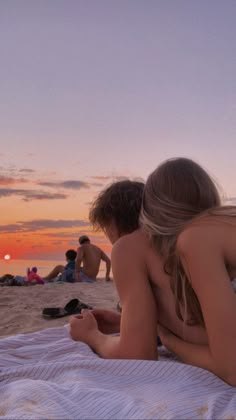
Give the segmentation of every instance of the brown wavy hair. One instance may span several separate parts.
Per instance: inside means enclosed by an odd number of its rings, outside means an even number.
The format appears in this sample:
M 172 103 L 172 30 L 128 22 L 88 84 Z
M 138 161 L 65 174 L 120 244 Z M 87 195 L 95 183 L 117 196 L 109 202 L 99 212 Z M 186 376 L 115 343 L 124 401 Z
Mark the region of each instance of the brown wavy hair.
M 112 221 L 116 224 L 119 234 L 128 234 L 139 228 L 139 219 L 142 202 L 142 199 L 144 187 L 144 183 L 140 181 L 127 180 L 115 182 L 99 193 L 92 205 L 89 214 L 89 219 L 95 229 L 96 230 L 105 229 Z

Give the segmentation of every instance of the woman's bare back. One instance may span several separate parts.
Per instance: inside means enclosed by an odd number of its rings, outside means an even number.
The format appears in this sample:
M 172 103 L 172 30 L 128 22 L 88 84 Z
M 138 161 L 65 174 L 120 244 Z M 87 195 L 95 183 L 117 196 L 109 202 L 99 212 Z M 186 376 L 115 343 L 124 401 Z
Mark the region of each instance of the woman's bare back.
M 148 263 L 148 267 L 149 277 L 157 305 L 158 315 L 158 322 L 174 333 L 174 334 L 187 341 L 198 344 L 203 344 L 207 343 L 207 335 L 205 330 L 203 327 L 196 325 L 186 325 L 183 321 L 179 319 L 176 313 L 174 296 L 170 284 L 171 278 L 163 271 L 163 259 L 149 246 L 147 259 Z
M 164 326 L 178 336 L 183 339 L 192 343 L 201 344 L 207 343 L 207 335 L 205 330 L 203 327 L 195 325 L 185 325 L 184 322 L 179 319 L 176 313 L 174 296 L 170 286 L 171 278 L 163 270 L 164 261 L 160 255 L 155 251 L 146 235 L 140 230 L 130 234 L 128 240 L 132 242 L 131 246 L 137 248 L 137 255 L 142 256 L 142 265 L 146 267 L 147 277 L 151 286 L 156 303 L 158 320 L 158 323 Z

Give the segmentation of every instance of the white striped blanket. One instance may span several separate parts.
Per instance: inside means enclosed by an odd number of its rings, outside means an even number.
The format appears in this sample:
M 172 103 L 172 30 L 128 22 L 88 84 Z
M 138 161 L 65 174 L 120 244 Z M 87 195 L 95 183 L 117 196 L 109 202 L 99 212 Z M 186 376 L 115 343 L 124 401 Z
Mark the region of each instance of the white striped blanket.
M 101 359 L 91 351 L 86 344 L 71 341 L 66 327 L 48 329 L 32 334 L 18 335 L 0 340 L 0 417 L 6 419 L 160 419 L 236 419 L 236 388 L 229 386 L 209 372 L 168 359 L 162 356 L 160 361 L 110 360 Z

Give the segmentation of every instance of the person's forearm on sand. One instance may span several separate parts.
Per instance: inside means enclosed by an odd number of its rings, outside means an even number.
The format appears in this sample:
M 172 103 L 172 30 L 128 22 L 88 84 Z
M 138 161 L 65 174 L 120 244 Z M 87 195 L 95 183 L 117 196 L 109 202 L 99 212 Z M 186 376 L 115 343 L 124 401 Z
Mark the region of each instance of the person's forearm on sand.
M 105 277 L 107 281 L 110 280 L 110 276 L 109 278 L 111 267 L 111 261 L 109 257 L 102 251 L 101 252 L 101 260 L 103 260 L 106 264 L 106 275 Z
M 107 280 L 110 279 L 110 274 L 111 266 L 111 262 L 109 261 L 107 261 L 106 266 L 106 278 Z

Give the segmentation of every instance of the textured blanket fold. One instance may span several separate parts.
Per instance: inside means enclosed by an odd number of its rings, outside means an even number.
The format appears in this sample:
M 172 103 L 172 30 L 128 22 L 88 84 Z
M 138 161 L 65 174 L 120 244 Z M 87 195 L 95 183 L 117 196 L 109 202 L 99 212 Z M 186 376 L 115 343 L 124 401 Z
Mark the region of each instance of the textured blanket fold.
M 104 360 L 95 355 L 88 346 L 82 343 L 74 342 L 70 338 L 66 327 L 54 328 L 31 334 L 14 336 L 0 340 L 0 417 L 9 419 L 152 419 L 236 419 L 236 388 L 229 386 L 209 372 L 168 359 L 168 355 L 163 348 L 160 361 L 112 360 Z

